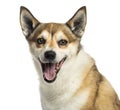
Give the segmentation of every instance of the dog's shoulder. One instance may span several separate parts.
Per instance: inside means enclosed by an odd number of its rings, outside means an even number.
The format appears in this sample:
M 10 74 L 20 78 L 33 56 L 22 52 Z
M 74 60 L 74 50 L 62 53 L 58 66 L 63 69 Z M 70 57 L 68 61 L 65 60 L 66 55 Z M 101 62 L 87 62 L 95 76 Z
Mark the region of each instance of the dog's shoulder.
M 118 97 L 115 91 L 111 85 L 105 77 L 103 77 L 103 81 L 102 82 L 99 86 L 99 89 L 97 95 L 95 107 L 99 110 L 107 110 L 105 109 L 112 110 L 120 110 L 120 102 Z
M 84 107 L 83 105 L 84 110 L 108 110 L 106 109 L 111 110 L 120 110 L 120 102 L 118 97 L 115 91 L 107 79 L 101 74 L 100 73 L 97 68 L 95 64 L 94 62 L 94 64 L 89 70 L 87 74 L 86 72 L 86 77 L 84 79 L 80 88 L 82 90 L 86 89 L 84 88 L 89 88 L 89 96 L 86 104 L 85 105 Z

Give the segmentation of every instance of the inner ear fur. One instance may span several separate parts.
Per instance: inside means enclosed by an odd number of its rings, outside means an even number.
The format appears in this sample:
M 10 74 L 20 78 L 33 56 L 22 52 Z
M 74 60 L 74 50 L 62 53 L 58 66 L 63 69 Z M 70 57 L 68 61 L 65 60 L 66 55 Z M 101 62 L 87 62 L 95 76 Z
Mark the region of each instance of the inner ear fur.
M 84 32 L 87 20 L 86 9 L 86 7 L 84 6 L 80 8 L 68 22 L 66 23 L 67 25 L 70 29 L 77 37 L 81 38 Z
M 24 35 L 27 37 L 30 35 L 39 23 L 39 22 L 31 13 L 28 9 L 22 6 L 20 8 L 20 24 Z

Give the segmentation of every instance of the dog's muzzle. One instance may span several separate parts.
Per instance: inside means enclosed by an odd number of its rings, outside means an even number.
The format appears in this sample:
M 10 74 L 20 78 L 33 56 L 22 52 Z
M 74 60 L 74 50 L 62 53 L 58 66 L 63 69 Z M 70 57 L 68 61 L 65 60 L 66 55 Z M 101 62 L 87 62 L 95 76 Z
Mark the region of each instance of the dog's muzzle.
M 55 62 L 56 57 L 56 53 L 53 51 L 46 51 L 44 55 L 44 57 L 47 62 L 47 63 L 42 62 L 39 57 L 38 59 L 41 65 L 43 74 L 43 77 L 45 81 L 50 83 L 51 82 L 55 81 L 55 80 L 57 76 L 57 74 L 61 68 L 63 64 L 67 57 L 62 58 L 62 60 L 58 62 Z

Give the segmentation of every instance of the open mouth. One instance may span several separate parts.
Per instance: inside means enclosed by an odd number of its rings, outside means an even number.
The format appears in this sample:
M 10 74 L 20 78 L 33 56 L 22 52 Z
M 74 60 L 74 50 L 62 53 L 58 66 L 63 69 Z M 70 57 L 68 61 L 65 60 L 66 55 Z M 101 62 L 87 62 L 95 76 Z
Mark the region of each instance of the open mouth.
M 49 83 L 53 82 L 53 80 L 54 82 L 57 76 L 57 74 L 61 68 L 66 59 L 66 57 L 64 57 L 60 62 L 56 63 L 44 63 L 40 61 L 40 58 L 39 61 L 40 63 L 42 68 L 43 76 L 44 80 Z

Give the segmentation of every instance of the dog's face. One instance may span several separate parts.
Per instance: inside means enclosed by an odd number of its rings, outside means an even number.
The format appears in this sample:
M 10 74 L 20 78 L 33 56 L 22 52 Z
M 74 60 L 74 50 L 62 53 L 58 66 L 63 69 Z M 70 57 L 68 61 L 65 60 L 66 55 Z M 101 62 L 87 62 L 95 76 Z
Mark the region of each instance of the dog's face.
M 81 47 L 80 42 L 82 35 L 83 35 L 86 23 L 86 8 L 84 7 L 80 8 L 76 13 L 68 22 L 64 24 L 52 23 L 42 23 L 37 20 L 30 12 L 29 10 L 24 7 L 21 7 L 20 16 L 20 22 L 22 29 L 23 33 L 25 36 L 29 44 L 30 48 L 32 54 L 34 59 L 40 64 L 40 68 L 42 69 L 42 72 L 44 80 L 48 82 L 52 82 L 56 80 L 57 75 L 65 62 L 70 59 L 74 56 L 77 55 Z

